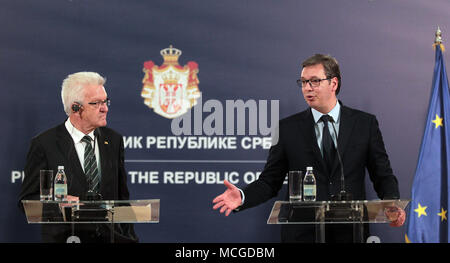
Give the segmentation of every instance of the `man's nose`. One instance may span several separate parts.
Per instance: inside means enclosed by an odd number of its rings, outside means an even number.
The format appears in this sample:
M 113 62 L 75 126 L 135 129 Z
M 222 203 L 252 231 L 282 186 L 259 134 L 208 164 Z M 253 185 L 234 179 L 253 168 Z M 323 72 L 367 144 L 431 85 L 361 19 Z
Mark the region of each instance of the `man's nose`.
M 307 83 L 307 84 L 304 88 L 305 91 L 312 91 L 313 89 L 311 82 Z
M 106 104 L 102 104 L 100 108 L 100 111 L 103 112 L 108 112 L 109 109 L 107 104 L 105 103 Z

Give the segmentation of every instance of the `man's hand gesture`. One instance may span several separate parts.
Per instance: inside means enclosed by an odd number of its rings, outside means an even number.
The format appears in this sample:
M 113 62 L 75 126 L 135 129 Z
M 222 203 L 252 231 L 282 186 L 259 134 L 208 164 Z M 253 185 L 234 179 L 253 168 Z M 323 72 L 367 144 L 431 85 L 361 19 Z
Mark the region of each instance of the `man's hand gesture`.
M 228 216 L 231 212 L 233 210 L 240 206 L 242 204 L 242 200 L 240 190 L 235 186 L 228 181 L 224 179 L 224 184 L 227 188 L 227 190 L 222 194 L 216 197 L 213 201 L 214 204 L 213 209 L 215 210 L 221 207 L 220 212 L 221 213 L 226 212 L 225 215 Z

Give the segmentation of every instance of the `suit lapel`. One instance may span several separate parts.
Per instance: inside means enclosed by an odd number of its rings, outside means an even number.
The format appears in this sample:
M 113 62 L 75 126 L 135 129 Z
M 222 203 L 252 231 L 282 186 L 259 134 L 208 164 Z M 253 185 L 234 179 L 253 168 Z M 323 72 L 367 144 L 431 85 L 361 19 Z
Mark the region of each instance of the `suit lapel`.
M 105 134 L 99 128 L 95 131 L 97 131 L 98 145 L 99 149 L 100 160 L 101 170 L 101 174 L 100 191 L 103 195 L 107 190 L 106 186 L 110 186 L 111 187 L 114 185 L 112 181 L 111 183 L 112 178 L 111 176 L 107 176 L 109 175 L 111 170 L 108 164 L 108 160 L 111 160 L 111 157 L 109 156 L 111 152 L 110 147 L 113 147 L 109 144 L 111 143 Z
M 87 181 L 77 154 L 73 140 L 66 128 L 64 124 L 57 127 L 57 136 L 56 140 L 61 153 L 65 155 L 66 162 L 64 162 L 67 179 L 68 180 L 69 194 L 72 192 L 74 194 L 78 191 L 84 192 Z
M 342 105 L 342 102 L 341 104 L 341 112 L 339 130 L 338 140 L 338 144 L 339 152 L 343 163 L 344 159 L 345 151 L 352 133 L 353 128 L 355 123 L 355 119 L 354 119 L 352 110 L 349 108 Z M 339 161 L 337 155 L 336 157 L 333 166 L 333 167 L 331 175 L 334 175 L 336 171 L 339 167 Z
M 320 164 L 322 169 L 320 170 L 325 171 L 327 171 L 325 162 L 324 161 L 321 154 L 320 149 L 317 143 L 317 138 L 315 132 L 315 124 L 311 109 L 308 109 L 302 119 L 303 123 L 301 123 L 301 130 L 302 130 L 304 134 L 303 135 L 307 140 L 307 141 L 311 142 L 311 146 L 316 160 L 318 160 Z

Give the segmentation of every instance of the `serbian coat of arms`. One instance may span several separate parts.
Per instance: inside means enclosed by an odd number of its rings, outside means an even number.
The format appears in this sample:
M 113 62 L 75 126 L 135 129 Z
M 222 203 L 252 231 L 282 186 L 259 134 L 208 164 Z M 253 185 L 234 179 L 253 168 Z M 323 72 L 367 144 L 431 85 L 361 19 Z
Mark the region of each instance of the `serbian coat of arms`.
M 150 108 L 154 108 L 154 112 L 166 118 L 175 118 L 185 113 L 197 103 L 197 99 L 201 96 L 198 86 L 199 82 L 197 75 L 199 71 L 197 62 L 189 61 L 187 65 L 183 66 L 179 65 L 178 58 L 182 53 L 180 49 L 173 48 L 171 44 L 169 48 L 162 49 L 160 53 L 163 57 L 164 61 L 162 65 L 158 66 L 152 61 L 145 61 L 143 70 L 145 74 L 143 81 L 143 86 L 141 95 L 144 99 L 144 103 Z

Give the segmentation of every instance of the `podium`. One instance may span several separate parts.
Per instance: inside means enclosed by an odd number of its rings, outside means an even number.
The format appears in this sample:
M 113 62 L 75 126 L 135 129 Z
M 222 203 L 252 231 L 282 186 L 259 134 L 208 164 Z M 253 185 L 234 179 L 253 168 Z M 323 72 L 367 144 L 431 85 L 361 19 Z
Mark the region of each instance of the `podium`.
M 368 223 L 391 223 L 384 212 L 391 207 L 398 207 L 404 209 L 408 204 L 410 200 L 357 200 L 353 201 L 318 201 L 314 202 L 298 201 L 293 202 L 287 201 L 276 201 L 268 218 L 267 224 L 295 224 L 314 225 L 316 229 L 316 235 L 315 240 L 319 243 L 324 243 L 326 234 L 325 227 L 326 224 L 353 224 L 353 241 L 363 243 L 364 241 L 363 224 Z
M 71 224 L 73 237 L 75 230 L 75 225 L 80 224 L 111 224 L 111 242 L 114 243 L 114 224 L 121 223 L 159 223 L 160 203 L 160 199 L 150 199 L 148 200 L 108 200 L 86 201 L 50 201 L 28 200 L 22 200 L 23 207 L 29 224 Z

